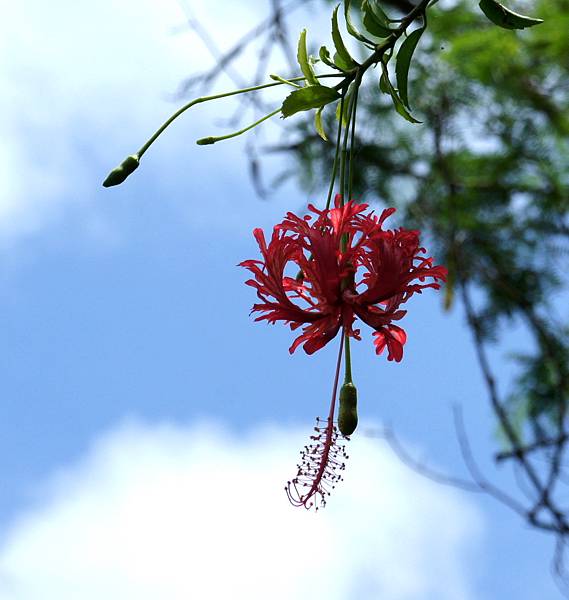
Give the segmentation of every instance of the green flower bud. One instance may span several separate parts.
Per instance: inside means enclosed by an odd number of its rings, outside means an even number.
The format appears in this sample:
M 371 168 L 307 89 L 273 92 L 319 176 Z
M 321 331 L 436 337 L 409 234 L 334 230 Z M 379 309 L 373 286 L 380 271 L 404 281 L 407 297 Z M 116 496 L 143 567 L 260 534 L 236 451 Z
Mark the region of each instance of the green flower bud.
M 198 145 L 210 145 L 215 143 L 219 140 L 216 137 L 210 136 L 209 137 L 201 138 L 196 141 L 197 146 Z
M 138 168 L 139 164 L 139 159 L 137 155 L 130 155 L 117 167 L 111 171 L 103 183 L 103 187 L 110 187 L 118 185 L 125 181 L 126 178 Z
M 351 435 L 355 430 L 358 424 L 357 407 L 357 389 L 353 383 L 344 383 L 340 391 L 339 400 L 338 427 L 341 433 L 345 436 Z

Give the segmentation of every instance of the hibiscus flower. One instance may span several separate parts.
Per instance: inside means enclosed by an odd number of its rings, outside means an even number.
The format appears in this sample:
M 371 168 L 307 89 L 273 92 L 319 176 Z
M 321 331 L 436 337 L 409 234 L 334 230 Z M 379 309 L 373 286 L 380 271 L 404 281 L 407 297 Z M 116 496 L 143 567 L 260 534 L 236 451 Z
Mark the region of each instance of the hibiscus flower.
M 387 347 L 389 360 L 401 361 L 407 336 L 404 330 L 396 324 L 407 312 L 399 308 L 414 294 L 426 288 L 439 289 L 447 274 L 445 267 L 433 265 L 433 258 L 425 256 L 426 250 L 420 246 L 419 231 L 401 228 L 394 230 L 383 230 L 384 221 L 396 210 L 392 208 L 384 209 L 379 217 L 365 205 L 351 201 L 343 205 L 338 194 L 334 208 L 321 211 L 309 204 L 311 214 L 302 218 L 290 212 L 281 223 L 275 226 L 269 244 L 261 228 L 253 231 L 264 260 L 249 260 L 239 263 L 254 275 L 245 283 L 255 288 L 260 302 L 253 305 L 252 313 L 261 313 L 255 320 L 275 324 L 278 320 L 290 325 L 291 330 L 303 329 L 289 349 L 292 354 L 300 344 L 309 355 L 322 348 L 343 329 L 344 335 L 360 340 L 360 330 L 353 328 L 357 318 L 372 328 L 376 353 L 381 354 Z

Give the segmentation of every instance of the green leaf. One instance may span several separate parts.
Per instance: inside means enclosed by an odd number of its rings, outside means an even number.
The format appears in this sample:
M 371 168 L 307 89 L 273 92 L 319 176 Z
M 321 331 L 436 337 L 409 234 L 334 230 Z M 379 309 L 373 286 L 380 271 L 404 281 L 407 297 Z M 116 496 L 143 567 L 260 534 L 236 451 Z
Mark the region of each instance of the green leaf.
M 362 42 L 370 45 L 375 46 L 374 42 L 365 37 L 354 25 L 350 15 L 351 0 L 344 0 L 344 11 L 347 29 L 349 34 L 355 38 Z
M 329 50 L 324 46 L 322 46 L 319 51 L 319 54 L 321 61 L 330 67 L 338 70 L 338 66 L 332 61 Z
M 335 61 L 338 66 L 340 66 L 339 62 L 347 67 L 341 67 L 345 70 L 349 70 L 357 66 L 357 64 L 351 56 L 346 48 L 342 39 L 338 24 L 338 16 L 337 16 L 339 5 L 337 5 L 333 12 L 332 19 L 332 36 L 334 44 L 339 60 L 340 61 Z
M 362 7 L 363 17 L 363 22 L 364 26 L 368 32 L 377 37 L 384 38 L 388 37 L 393 33 L 389 28 L 389 22 L 386 16 L 384 21 L 379 15 L 384 14 L 379 7 L 376 7 L 381 13 L 374 11 L 374 9 L 368 0 L 363 0 L 361 7 Z
M 386 75 L 382 73 L 381 78 L 380 76 L 379 87 L 381 92 L 387 95 L 391 95 L 391 92 L 390 87 L 387 81 Z
M 390 23 L 390 19 L 388 18 L 386 14 L 380 6 L 378 0 L 367 0 L 369 6 L 374 16 L 376 17 L 377 21 L 387 28 L 389 28 Z
M 340 94 L 335 89 L 317 84 L 319 85 L 312 85 L 293 91 L 284 101 L 281 108 L 283 118 L 288 117 L 298 112 L 322 107 L 329 103 L 334 101 L 340 98 Z
M 403 118 L 412 123 L 422 123 L 413 117 L 404 104 L 390 81 L 386 65 L 382 62 L 382 75 L 380 79 L 380 89 L 391 96 L 395 109 Z
M 510 29 L 522 29 L 543 23 L 542 19 L 534 18 L 519 14 L 505 7 L 496 0 L 480 0 L 479 5 L 482 11 L 490 21 L 503 28 Z
M 324 131 L 322 120 L 322 113 L 325 106 L 321 106 L 317 111 L 315 115 L 315 127 L 318 134 L 324 141 L 328 141 L 325 130 Z
M 334 55 L 334 62 L 337 68 L 343 71 L 350 71 L 352 68 L 350 63 L 348 63 L 336 52 Z
M 298 45 L 297 58 L 303 74 L 305 77 L 308 85 L 319 85 L 318 80 L 315 75 L 313 68 L 308 59 L 306 44 L 306 29 L 303 29 L 300 35 Z
M 404 104 L 409 108 L 408 93 L 408 77 L 411 59 L 421 36 L 425 29 L 421 28 L 414 31 L 404 40 L 399 49 L 396 62 L 396 80 L 400 96 Z

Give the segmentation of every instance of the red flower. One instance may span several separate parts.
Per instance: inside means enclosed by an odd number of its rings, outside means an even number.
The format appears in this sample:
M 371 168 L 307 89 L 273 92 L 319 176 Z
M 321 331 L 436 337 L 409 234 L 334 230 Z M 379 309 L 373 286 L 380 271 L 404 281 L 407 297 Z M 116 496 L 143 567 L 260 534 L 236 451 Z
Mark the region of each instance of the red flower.
M 395 230 L 383 230 L 383 223 L 396 209 L 384 209 L 379 218 L 367 210 L 368 206 L 350 201 L 341 207 L 341 198 L 337 195 L 334 209 L 320 211 L 309 204 L 309 210 L 318 216 L 314 219 L 309 215 L 301 218 L 289 212 L 282 223 L 275 226 L 268 246 L 262 229 L 255 229 L 254 233 L 264 261 L 246 260 L 239 265 L 249 269 L 255 278 L 245 282 L 257 290 L 257 295 L 261 302 L 254 305 L 252 311 L 262 313 L 255 321 L 284 322 L 293 330 L 304 327 L 290 348 L 291 354 L 300 344 L 309 355 L 325 346 L 343 328 L 346 335 L 360 340 L 360 330 L 352 328 L 356 317 L 374 329 L 374 343 L 378 355 L 387 347 L 389 360 L 402 361 L 406 332 L 392 322 L 400 320 L 407 312 L 399 308 L 414 294 L 425 288 L 440 288 L 439 280 L 445 281 L 447 270 L 442 266 L 433 266 L 433 259 L 424 256 L 425 250 L 419 246 L 419 232 L 402 228 Z

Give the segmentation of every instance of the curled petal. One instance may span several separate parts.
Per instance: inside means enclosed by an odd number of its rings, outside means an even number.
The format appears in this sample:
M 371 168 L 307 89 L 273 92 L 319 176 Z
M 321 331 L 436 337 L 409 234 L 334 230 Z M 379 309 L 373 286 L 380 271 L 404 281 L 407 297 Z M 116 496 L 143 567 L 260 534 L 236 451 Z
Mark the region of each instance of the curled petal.
M 312 324 L 303 329 L 303 334 L 296 338 L 289 350 L 292 355 L 299 345 L 303 345 L 305 352 L 310 355 L 323 347 L 336 336 L 341 326 L 340 314 L 338 313 L 324 318 L 320 318 Z
M 388 353 L 388 360 L 390 361 L 394 360 L 397 362 L 401 362 L 403 355 L 403 347 L 407 339 L 407 335 L 403 329 L 395 325 L 388 325 L 374 332 L 374 343 L 376 350 L 376 354 L 380 355 L 387 345 Z

